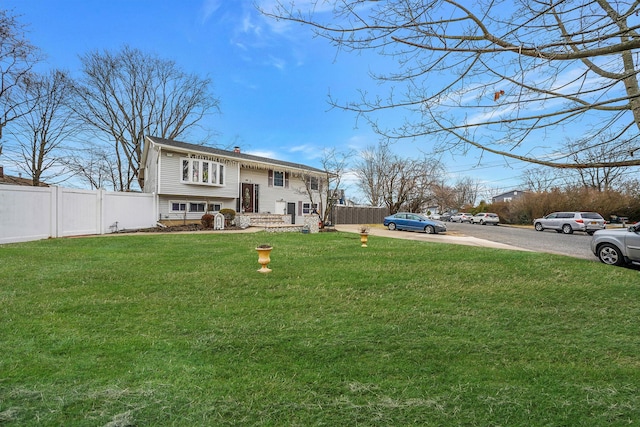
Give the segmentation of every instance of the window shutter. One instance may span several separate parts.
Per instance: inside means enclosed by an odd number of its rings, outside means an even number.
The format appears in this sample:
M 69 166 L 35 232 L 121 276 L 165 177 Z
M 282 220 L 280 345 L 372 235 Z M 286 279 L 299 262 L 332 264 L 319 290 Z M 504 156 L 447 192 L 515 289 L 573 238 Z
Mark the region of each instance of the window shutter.
M 298 215 L 303 215 L 303 205 L 302 201 L 299 201 L 298 204 Z
M 268 173 L 268 185 L 269 187 L 273 187 L 273 170 L 269 170 Z
M 285 172 L 285 188 L 289 188 L 289 173 L 287 172 Z

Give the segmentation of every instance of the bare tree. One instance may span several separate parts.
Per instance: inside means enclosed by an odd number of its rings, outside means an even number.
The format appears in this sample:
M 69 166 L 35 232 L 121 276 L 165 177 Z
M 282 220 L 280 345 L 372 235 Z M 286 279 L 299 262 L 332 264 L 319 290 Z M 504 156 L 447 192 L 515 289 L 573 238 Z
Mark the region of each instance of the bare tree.
M 369 147 L 361 154 L 362 160 L 354 167 L 354 171 L 359 180 L 359 186 L 369 201 L 374 206 L 386 206 L 393 214 L 403 209 L 411 211 L 420 211 L 425 205 L 433 200 L 432 186 L 441 180 L 443 170 L 441 162 L 426 157 L 422 159 L 406 159 L 392 153 L 387 144 L 382 142 L 376 147 Z
M 384 205 L 382 189 L 382 182 L 385 175 L 385 168 L 390 162 L 392 154 L 387 144 L 380 144 L 377 146 L 372 146 L 368 147 L 360 153 L 360 159 L 355 165 L 353 170 L 358 179 L 358 186 L 371 206 L 380 207 Z
M 68 80 L 63 72 L 55 70 L 44 76 L 32 75 L 26 91 L 25 102 L 18 105 L 15 109 L 17 116 L 10 132 L 16 145 L 13 149 L 16 166 L 26 172 L 31 178 L 33 186 L 38 186 L 41 182 L 46 181 L 50 183 L 65 180 L 64 162 L 62 148 L 79 130 L 79 122 L 72 110 L 68 107 L 71 91 Z
M 480 194 L 480 186 L 479 182 L 467 177 L 458 180 L 454 186 L 455 198 L 455 208 L 459 210 L 474 206 Z
M 88 147 L 77 150 L 69 154 L 65 162 L 66 167 L 77 177 L 88 184 L 91 189 L 107 188 L 113 191 L 118 191 L 118 171 L 113 154 L 102 147 L 87 143 Z
M 443 181 L 434 183 L 431 188 L 432 190 L 432 196 L 433 200 L 438 207 L 440 213 L 448 212 L 455 209 L 458 209 L 457 202 L 456 193 L 456 189 L 453 187 L 448 185 Z
M 196 126 L 203 117 L 218 110 L 219 100 L 210 93 L 211 80 L 183 72 L 173 61 L 164 60 L 136 49 L 125 47 L 118 52 L 91 52 L 81 57 L 84 75 L 75 92 L 81 101 L 77 112 L 100 135 L 112 144 L 118 173 L 117 188 L 121 191 L 131 190 L 137 184 L 141 189 L 144 184 L 138 175 L 145 136 L 150 135 L 170 139 L 177 139 Z
M 525 189 L 535 192 L 546 192 L 555 187 L 560 187 L 557 180 L 561 177 L 557 169 L 552 168 L 545 166 L 539 166 L 524 170 L 520 177 L 523 185 Z
M 591 141 L 579 140 L 568 142 L 568 151 L 572 153 L 572 157 L 576 163 L 612 163 L 617 160 L 621 160 L 627 157 L 629 151 L 633 149 L 633 145 L 630 146 L 622 141 L 611 144 L 610 138 L 601 138 L 601 144 L 596 145 L 589 143 Z M 582 186 L 595 189 L 601 192 L 620 188 L 622 184 L 623 178 L 628 168 L 612 166 L 604 166 L 585 169 L 579 169 L 575 171 L 575 175 Z
M 31 79 L 31 71 L 35 63 L 39 60 L 38 51 L 25 37 L 25 27 L 17 21 L 16 16 L 5 10 L 0 9 L 0 154 L 2 154 L 2 138 L 4 126 L 29 111 L 25 107 L 25 103 L 28 99 L 24 91 Z
M 472 148 L 539 165 L 575 169 L 640 165 L 640 158 L 632 156 L 640 147 L 640 95 L 638 53 L 640 46 L 638 1 L 590 0 L 575 1 L 541 0 L 516 0 L 509 2 L 492 0 L 458 1 L 450 0 L 392 1 L 340 0 L 332 2 L 332 11 L 327 12 L 327 2 L 318 0 L 304 1 L 278 1 L 275 9 L 261 11 L 268 16 L 305 24 L 338 48 L 347 51 L 371 50 L 397 61 L 394 72 L 371 73 L 389 91 L 387 96 L 363 93 L 360 99 L 349 103 L 330 102 L 367 117 L 378 132 L 391 139 L 414 138 L 434 140 L 435 149 L 457 151 Z M 625 146 L 625 158 L 596 161 L 571 157 L 571 152 L 560 155 L 554 150 L 556 135 L 576 130 L 593 138 L 605 132 L 611 135 L 611 143 Z M 406 122 L 388 129 L 378 126 L 376 113 L 386 113 L 393 109 L 403 109 Z
M 354 153 L 350 151 L 345 152 L 332 148 L 323 150 L 321 162 L 324 173 L 323 179 L 319 180 L 317 175 L 305 174 L 304 179 L 305 183 L 305 187 L 304 191 L 308 196 L 312 206 L 320 206 L 324 203 L 323 209 L 319 213 L 322 224 L 326 224 L 330 222 L 333 210 L 338 200 L 337 194 L 342 190 L 341 185 L 351 159 Z

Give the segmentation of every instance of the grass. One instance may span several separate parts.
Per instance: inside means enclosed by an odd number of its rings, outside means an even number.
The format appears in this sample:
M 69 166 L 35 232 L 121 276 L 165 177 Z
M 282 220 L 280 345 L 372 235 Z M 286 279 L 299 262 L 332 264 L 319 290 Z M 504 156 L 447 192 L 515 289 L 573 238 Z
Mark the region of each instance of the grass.
M 0 246 L 0 426 L 184 426 L 207 425 L 304 426 L 407 426 L 632 425 L 640 422 L 640 281 L 637 271 L 562 256 L 370 237 L 368 248 L 361 248 L 358 234 L 325 233 L 317 234 L 247 234 L 137 235 L 79 239 L 60 239 Z M 255 246 L 266 243 L 273 245 L 269 275 L 259 274 Z

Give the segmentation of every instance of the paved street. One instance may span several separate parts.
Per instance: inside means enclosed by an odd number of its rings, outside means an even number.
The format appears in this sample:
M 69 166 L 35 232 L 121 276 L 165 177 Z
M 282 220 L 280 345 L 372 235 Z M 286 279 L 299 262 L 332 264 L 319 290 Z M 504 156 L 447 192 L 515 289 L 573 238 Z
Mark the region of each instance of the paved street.
M 473 225 L 465 223 L 447 223 L 448 232 L 429 236 L 425 233 L 398 231 L 390 231 L 386 228 L 381 227 L 371 227 L 370 235 L 388 237 L 466 245 L 518 250 L 544 252 L 570 256 L 594 261 L 598 261 L 591 252 L 589 247 L 591 236 L 579 232 L 569 235 L 560 234 L 552 231 L 537 232 L 532 227 L 490 226 Z M 358 225 L 337 225 L 336 230 L 358 233 Z

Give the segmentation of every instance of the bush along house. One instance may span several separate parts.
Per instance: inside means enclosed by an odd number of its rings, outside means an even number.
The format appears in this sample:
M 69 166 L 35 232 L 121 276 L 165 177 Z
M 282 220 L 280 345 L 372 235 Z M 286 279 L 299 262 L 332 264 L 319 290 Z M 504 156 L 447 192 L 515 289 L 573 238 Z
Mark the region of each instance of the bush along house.
M 216 213 L 223 209 L 233 209 L 236 213 L 236 224 L 241 227 L 252 225 L 264 226 L 269 231 L 295 231 L 297 227 L 311 228 L 315 232 L 318 228 L 318 216 L 326 202 L 321 198 L 326 187 L 326 173 L 322 170 L 300 164 L 276 160 L 242 153 L 238 147 L 231 151 L 155 137 L 146 137 L 140 174 L 144 181 L 144 192 L 154 194 L 161 223 L 170 224 L 199 222 L 204 213 Z

